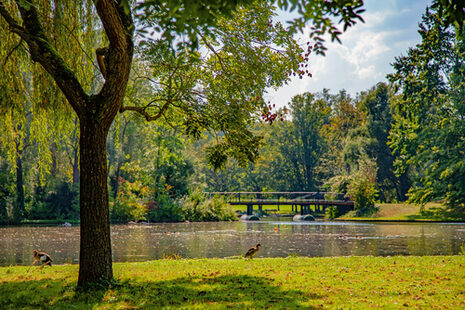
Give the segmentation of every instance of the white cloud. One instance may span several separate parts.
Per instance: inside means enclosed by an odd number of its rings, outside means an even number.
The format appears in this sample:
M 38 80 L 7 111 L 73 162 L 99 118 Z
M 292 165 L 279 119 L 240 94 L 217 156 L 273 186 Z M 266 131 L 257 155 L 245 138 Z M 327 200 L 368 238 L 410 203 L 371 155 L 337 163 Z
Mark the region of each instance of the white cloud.
M 366 11 L 363 15 L 365 23 L 359 23 L 342 34 L 341 39 L 343 45 L 327 40 L 326 46 L 328 49 L 325 57 L 312 55 L 309 62 L 312 78 L 295 78 L 287 85 L 276 91 L 271 91 L 268 95 L 269 100 L 279 106 L 286 104 L 294 95 L 308 91 L 315 92 L 320 91 L 324 88 L 329 88 L 333 93 L 345 88 L 352 95 L 370 88 L 378 82 L 385 80 L 385 76 L 393 71 L 390 63 L 394 62 L 395 57 L 407 52 L 408 47 L 413 46 L 419 42 L 419 36 L 417 32 L 418 24 L 425 9 L 430 0 L 391 0 L 387 1 L 367 0 L 365 4 Z M 303 42 L 308 36 L 308 28 L 302 36 Z
M 357 71 L 357 75 L 360 79 L 373 78 L 380 75 L 379 74 L 374 74 L 376 69 L 374 65 L 370 65 L 370 66 L 362 68 L 359 68 Z

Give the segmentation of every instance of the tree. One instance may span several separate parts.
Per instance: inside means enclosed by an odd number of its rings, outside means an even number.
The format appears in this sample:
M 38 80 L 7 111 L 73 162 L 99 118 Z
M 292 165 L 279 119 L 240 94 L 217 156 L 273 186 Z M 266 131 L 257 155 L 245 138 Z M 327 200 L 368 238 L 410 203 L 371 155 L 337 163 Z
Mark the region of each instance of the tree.
M 81 170 L 80 197 L 81 244 L 80 256 L 79 285 L 104 279 L 108 280 L 112 278 L 111 251 L 107 183 L 107 175 L 105 142 L 108 130 L 122 102 L 125 92 L 133 51 L 133 25 L 130 13 L 114 2 L 104 0 L 95 2 L 95 8 L 101 20 L 109 42 L 109 48 L 98 49 L 98 55 L 104 59 L 101 68 L 105 82 L 99 93 L 90 95 L 86 93 L 77 76 L 55 48 L 47 31 L 46 25 L 41 21 L 39 9 L 47 10 L 46 3 L 34 3 L 27 1 L 17 1 L 15 9 L 11 4 L 8 8 L 0 1 L 0 13 L 9 26 L 9 30 L 26 42 L 32 60 L 41 64 L 45 70 L 55 81 L 78 116 L 80 124 L 80 166 Z M 19 12 L 22 24 L 17 21 Z
M 335 175 L 340 175 L 350 172 L 350 163 L 344 155 L 344 150 L 347 146 L 348 138 L 353 135 L 354 130 L 363 124 L 365 117 L 365 113 L 359 108 L 359 101 L 354 100 L 343 89 L 336 94 L 330 94 L 326 88 L 319 95 L 320 99 L 325 101 L 331 108 L 331 112 L 329 124 L 322 128 L 322 134 L 326 140 L 327 150 L 320 159 L 320 163 L 317 169 L 319 174 L 323 180 L 333 177 Z
M 465 206 L 465 184 L 463 179 L 465 163 L 463 158 L 465 133 L 464 125 L 465 109 L 463 98 L 463 88 L 465 84 L 464 39 L 462 31 L 457 31 L 442 20 L 438 13 L 427 9 L 422 19 L 419 32 L 422 38 L 422 42 L 409 50 L 407 56 L 398 57 L 393 65 L 396 72 L 389 77 L 399 90 L 401 96 L 395 101 L 393 117 L 394 121 L 390 136 L 390 143 L 395 152 L 397 164 L 401 172 L 409 168 L 417 169 L 419 175 L 414 186 L 410 191 L 410 200 L 422 204 L 433 200 L 444 199 L 449 206 L 457 210 L 462 210 Z
M 403 201 L 407 198 L 405 196 L 409 188 L 409 184 L 407 178 L 407 174 L 403 173 L 397 178 L 394 172 L 394 157 L 388 144 L 388 138 L 391 128 L 392 118 L 390 101 L 393 93 L 385 83 L 379 83 L 362 96 L 361 103 L 361 108 L 366 111 L 366 115 L 365 126 L 370 140 L 366 147 L 366 151 L 368 156 L 375 159 L 377 166 L 377 173 L 376 178 L 379 188 L 379 199 L 382 201 L 391 201 L 395 199 L 399 201 Z
M 89 93 L 63 56 L 66 51 L 55 48 L 51 34 L 53 23 L 45 23 L 43 16 L 54 16 L 61 5 L 53 5 L 46 1 L 33 2 L 26 0 L 19 0 L 14 3 L 0 1 L 0 14 L 8 26 L 2 26 L 2 32 L 11 32 L 18 36 L 26 43 L 31 59 L 40 64 L 43 68 L 55 81 L 79 119 L 80 133 L 80 212 L 81 228 L 80 263 L 78 285 L 85 286 L 90 283 L 111 280 L 113 276 L 112 268 L 107 181 L 107 171 L 105 142 L 110 127 L 116 115 L 122 106 L 134 51 L 134 26 L 131 9 L 127 0 L 114 1 L 108 0 L 100 0 L 94 1 L 95 10 L 102 24 L 107 46 L 96 49 L 98 64 L 104 80 L 102 87 L 97 91 Z M 197 2 L 187 1 L 143 1 L 138 9 L 157 30 L 161 31 L 163 39 L 170 40 L 177 34 L 185 34 L 188 41 L 178 40 L 181 45 L 187 41 L 196 45 L 199 30 L 213 30 L 219 16 L 227 15 L 234 11 L 239 3 L 247 3 L 251 1 L 231 1 L 218 0 Z M 294 24 L 294 29 L 301 29 L 306 22 L 312 19 L 315 23 L 314 34 L 317 51 L 321 51 L 322 40 L 319 36 L 329 31 L 333 39 L 338 39 L 340 31 L 332 25 L 330 17 L 340 15 L 345 28 L 355 23 L 355 19 L 360 19 L 362 1 L 346 1 L 330 2 L 326 1 L 310 2 L 304 5 L 297 1 L 289 1 L 293 9 L 297 7 L 302 14 Z M 80 6 L 73 1 L 62 5 L 71 3 L 78 13 L 93 14 L 93 9 L 86 5 Z M 288 1 L 278 1 L 279 7 L 288 9 Z M 99 31 L 95 28 L 87 28 L 88 32 Z M 57 34 L 58 38 L 63 38 L 66 34 Z
M 315 98 L 312 93 L 305 93 L 305 94 L 294 96 L 289 104 L 289 108 L 291 121 L 285 121 L 274 129 L 274 134 L 268 141 L 269 144 L 276 145 L 280 155 L 275 158 L 276 162 L 271 166 L 277 166 L 279 171 L 276 171 L 278 179 L 285 180 L 288 186 L 287 190 L 313 191 L 318 188 L 318 177 L 316 173 L 316 168 L 319 164 L 319 160 L 325 152 L 326 148 L 324 137 L 322 135 L 324 127 L 328 125 L 331 109 L 325 100 Z

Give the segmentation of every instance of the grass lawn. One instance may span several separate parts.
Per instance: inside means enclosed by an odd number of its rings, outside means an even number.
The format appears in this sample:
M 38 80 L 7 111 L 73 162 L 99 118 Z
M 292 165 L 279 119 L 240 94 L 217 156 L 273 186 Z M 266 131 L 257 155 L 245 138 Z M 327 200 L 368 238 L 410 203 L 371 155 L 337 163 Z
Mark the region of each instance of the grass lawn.
M 21 266 L 0 268 L 0 309 L 37 309 L 41 308 L 66 309 L 223 309 L 231 308 L 248 309 L 294 309 L 298 308 L 313 309 L 356 309 L 379 308 L 399 309 L 410 308 L 437 309 L 465 309 L 465 256 L 399 256 L 395 257 L 349 257 L 315 258 L 292 257 L 286 258 L 216 259 L 161 260 L 139 263 L 118 263 L 113 266 L 117 281 L 108 289 L 96 289 L 90 293 L 75 291 L 78 265 L 65 265 L 31 269 Z
M 351 212 L 339 218 L 339 219 L 362 220 L 389 221 L 465 221 L 465 214 L 456 213 L 437 203 L 430 203 L 426 204 L 423 211 L 419 205 L 400 203 L 384 203 L 382 204 L 376 204 L 378 211 L 372 215 L 361 217 L 354 216 L 354 212 Z

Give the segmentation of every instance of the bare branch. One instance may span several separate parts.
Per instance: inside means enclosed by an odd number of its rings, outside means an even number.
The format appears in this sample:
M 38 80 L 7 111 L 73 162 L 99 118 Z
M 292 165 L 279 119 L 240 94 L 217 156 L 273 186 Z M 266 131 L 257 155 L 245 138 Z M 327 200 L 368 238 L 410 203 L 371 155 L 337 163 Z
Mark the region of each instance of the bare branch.
M 10 51 L 2 62 L 2 66 L 5 66 L 9 58 L 13 53 L 14 51 L 20 47 L 23 41 L 23 40 L 21 37 L 20 40 L 18 44 Z
M 122 106 L 120 109 L 120 113 L 122 113 L 126 111 L 133 111 L 138 113 L 145 117 L 147 121 L 154 121 L 158 119 L 162 116 L 163 116 L 166 111 L 172 102 L 170 100 L 166 100 L 162 107 L 160 109 L 157 114 L 153 115 L 152 115 L 146 111 L 147 107 L 126 106 Z
M 200 37 L 204 43 L 208 48 L 208 49 L 214 53 L 218 60 L 220 64 L 220 65 L 224 72 L 228 72 L 227 71 L 223 63 L 222 57 L 220 56 L 214 48 L 206 39 L 202 34 L 198 32 L 198 33 Z

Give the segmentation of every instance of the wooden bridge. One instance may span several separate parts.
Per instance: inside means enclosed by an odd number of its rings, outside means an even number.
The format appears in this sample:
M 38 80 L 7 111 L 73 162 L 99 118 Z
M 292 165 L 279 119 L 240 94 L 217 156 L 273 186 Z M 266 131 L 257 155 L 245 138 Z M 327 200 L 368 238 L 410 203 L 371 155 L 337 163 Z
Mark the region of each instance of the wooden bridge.
M 278 210 L 280 205 L 291 205 L 293 212 L 298 213 L 298 206 L 300 206 L 300 211 L 301 215 L 304 215 L 312 213 L 310 206 L 314 206 L 314 211 L 325 211 L 327 207 L 332 206 L 345 208 L 348 210 L 354 210 L 354 202 L 347 195 L 342 193 L 322 192 L 208 192 L 207 194 L 212 196 L 217 195 L 224 197 L 225 201 L 232 205 L 247 205 L 247 215 L 253 215 L 253 206 L 258 206 L 261 212 L 264 205 L 270 205 L 277 206 Z

